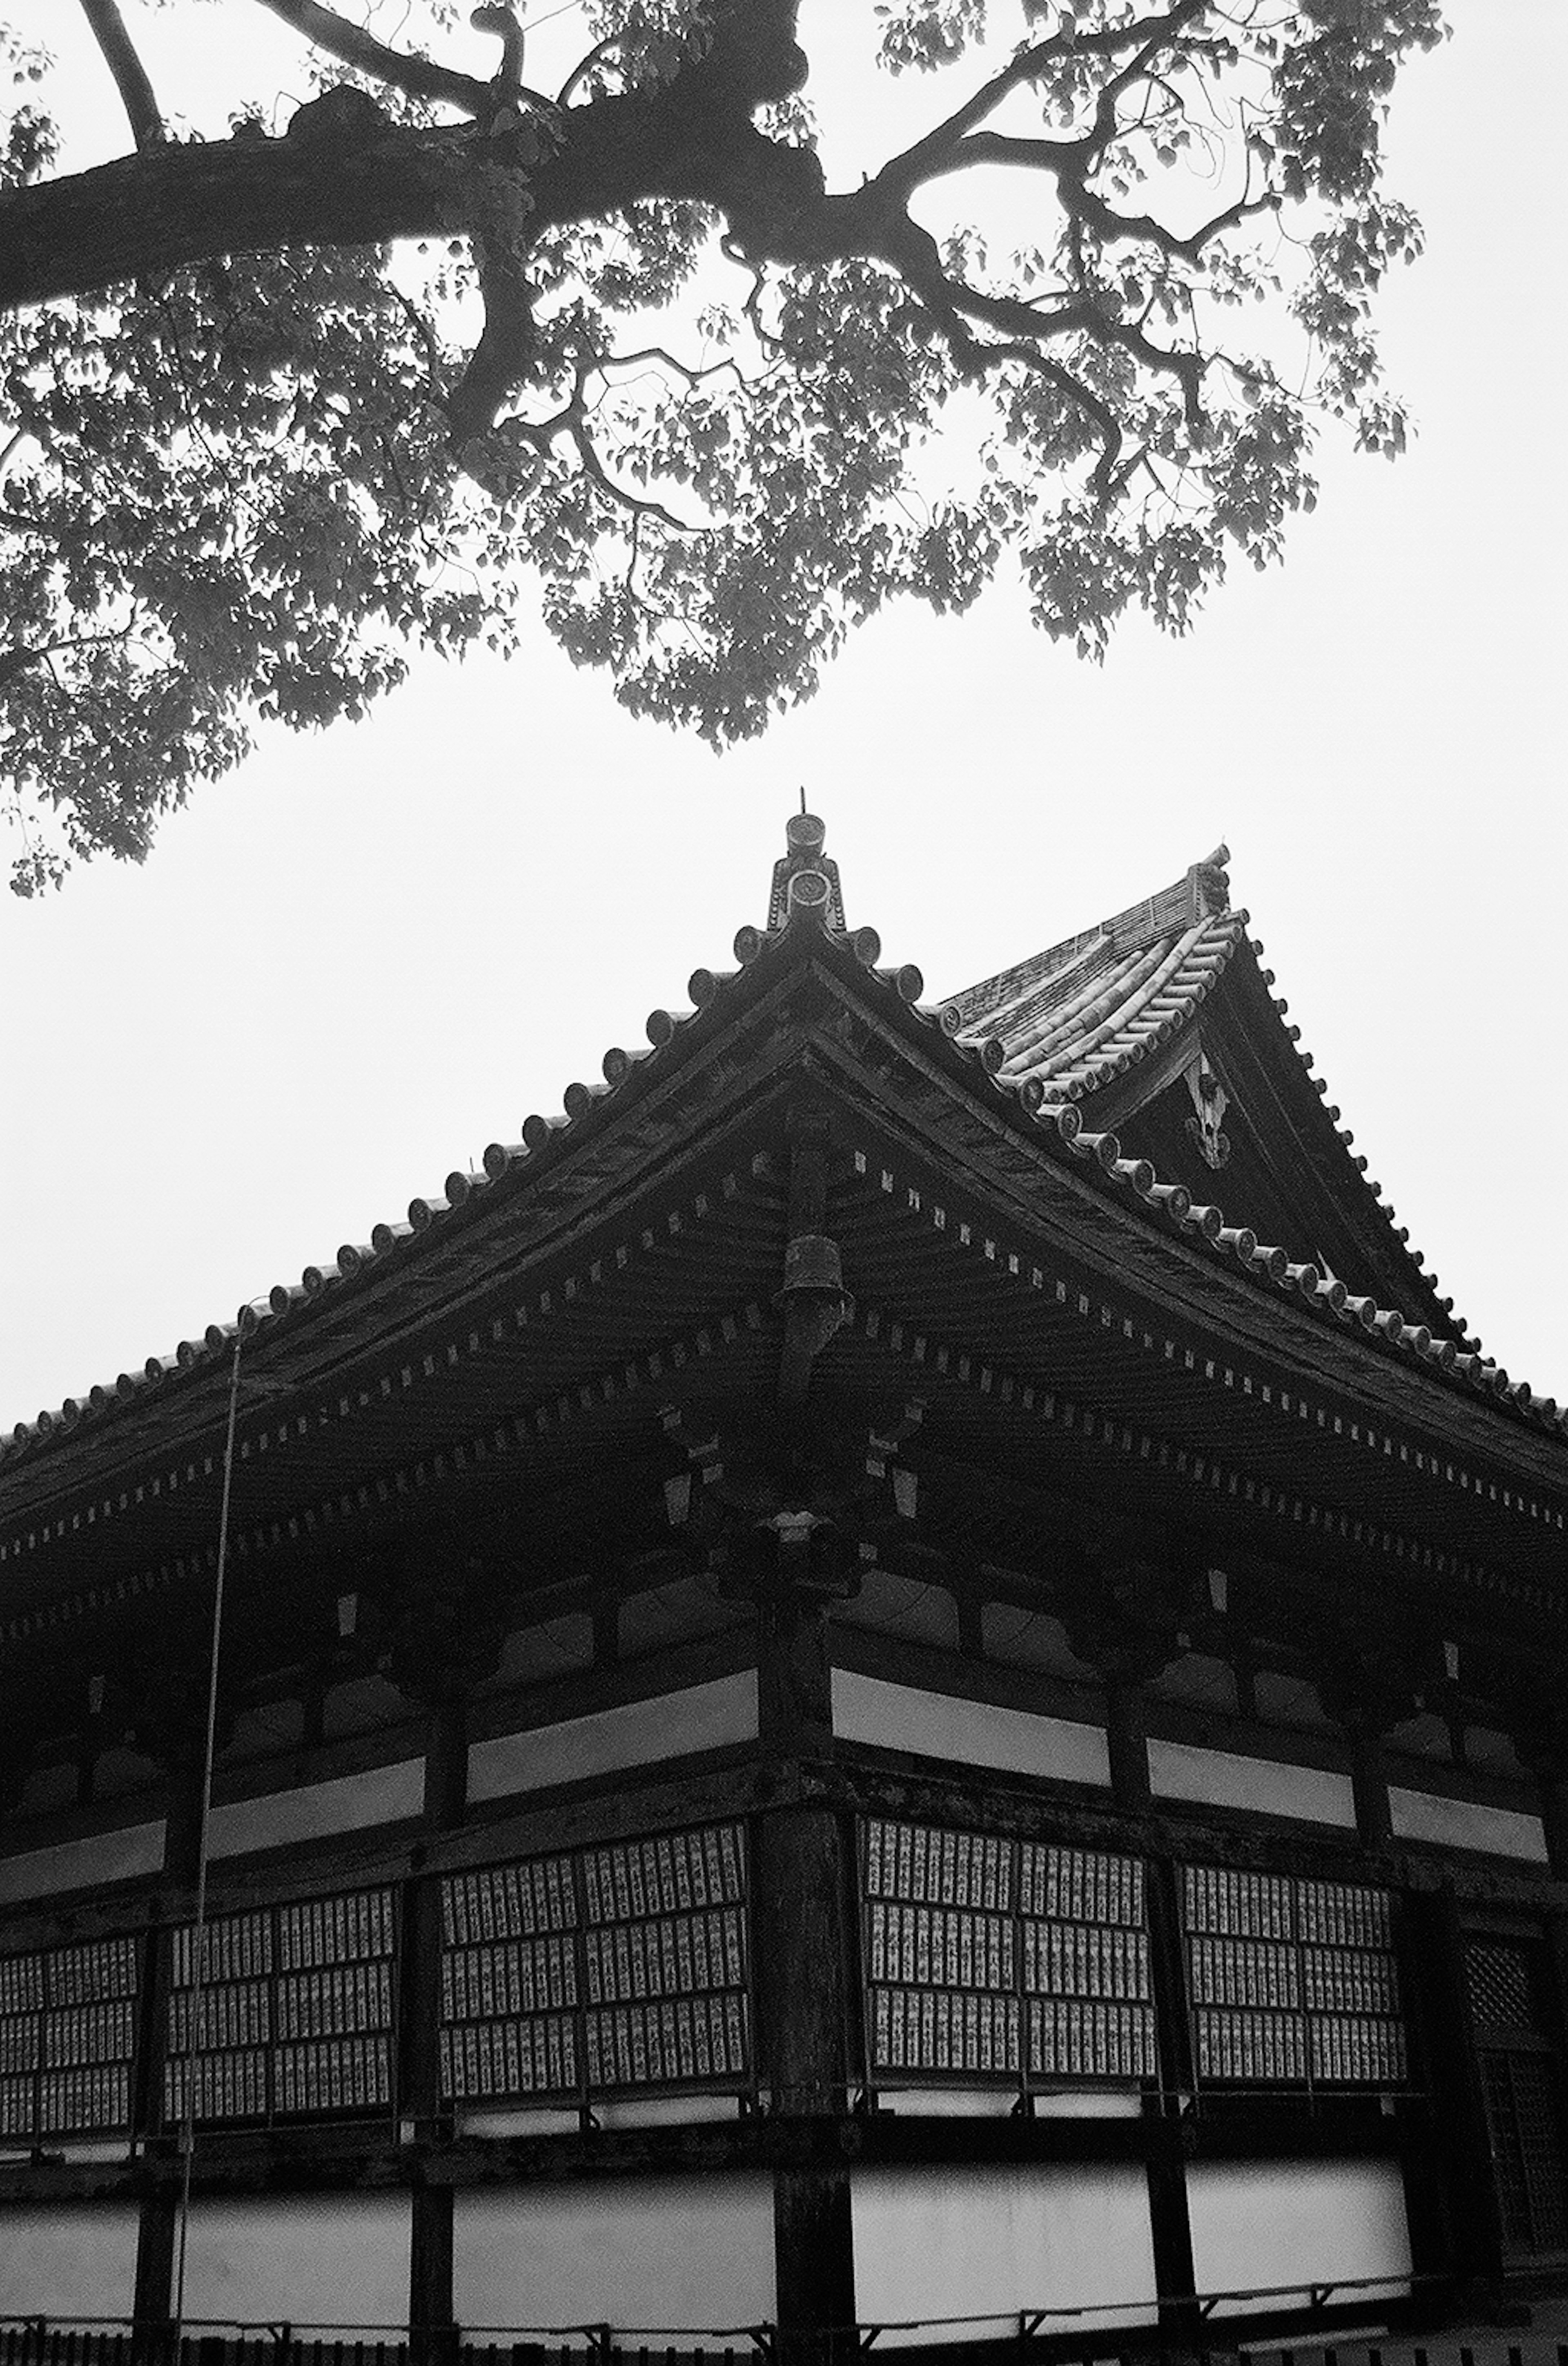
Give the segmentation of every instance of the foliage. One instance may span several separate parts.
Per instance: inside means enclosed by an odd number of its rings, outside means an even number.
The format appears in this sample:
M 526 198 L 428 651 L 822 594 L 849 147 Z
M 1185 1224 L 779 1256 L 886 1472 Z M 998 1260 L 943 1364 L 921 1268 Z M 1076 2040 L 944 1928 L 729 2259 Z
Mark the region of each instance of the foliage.
M 577 53 L 554 94 L 529 86 L 508 10 L 481 7 L 471 21 L 502 53 L 488 80 L 443 60 L 495 51 L 428 0 L 417 49 L 405 0 L 363 27 L 312 0 L 257 0 L 311 43 L 317 95 L 275 126 L 269 93 L 233 91 L 229 138 L 170 137 L 117 0 L 83 0 L 137 135 L 133 154 L 61 175 L 43 58 L 4 37 L 15 97 L 0 133 L 0 535 L 9 597 L 0 665 L 0 755 L 25 847 L 14 884 L 30 893 L 78 853 L 144 854 L 159 814 L 238 760 L 259 716 L 302 727 L 355 715 L 402 674 L 412 645 L 508 647 L 527 588 L 575 660 L 606 668 L 628 707 L 725 743 L 807 694 L 851 627 L 901 593 L 959 611 L 1010 563 L 1044 632 L 1095 659 L 1131 607 L 1179 633 L 1235 555 L 1265 566 L 1312 493 L 1311 445 L 1321 415 L 1347 416 L 1367 449 L 1397 451 L 1405 425 L 1379 384 L 1369 309 L 1385 270 L 1419 251 L 1418 225 L 1379 187 L 1379 134 L 1398 62 L 1440 38 L 1435 0 L 855 0 L 886 73 L 910 76 L 923 123 L 855 187 L 829 188 L 805 103 L 812 20 L 795 0 L 596 0 L 568 14 Z

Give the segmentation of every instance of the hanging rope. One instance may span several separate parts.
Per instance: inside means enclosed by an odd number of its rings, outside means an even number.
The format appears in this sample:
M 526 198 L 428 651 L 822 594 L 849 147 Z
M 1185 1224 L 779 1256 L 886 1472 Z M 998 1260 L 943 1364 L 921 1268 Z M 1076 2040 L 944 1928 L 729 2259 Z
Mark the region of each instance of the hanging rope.
M 223 1461 L 218 1552 L 212 1606 L 207 1706 L 197 1835 L 196 1908 L 192 1939 L 192 1978 L 184 2101 L 180 2129 L 182 2167 L 172 2326 L 176 2350 L 183 2331 L 189 2211 L 195 2142 L 197 2071 L 202 2037 L 208 1974 L 207 1914 L 209 1823 L 218 1717 L 219 1678 L 232 1475 L 240 1380 L 243 1326 L 236 1324 Z

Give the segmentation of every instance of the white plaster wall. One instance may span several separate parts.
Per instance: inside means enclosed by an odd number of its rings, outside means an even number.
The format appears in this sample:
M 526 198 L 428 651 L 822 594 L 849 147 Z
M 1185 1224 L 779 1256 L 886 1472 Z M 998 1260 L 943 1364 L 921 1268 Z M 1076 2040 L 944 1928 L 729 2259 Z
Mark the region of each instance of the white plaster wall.
M 117 1830 L 0 1859 L 0 1902 L 20 1901 L 79 1887 L 100 1886 L 157 1871 L 163 1864 L 165 1825 L 160 1820 Z
M 317 2195 L 192 2201 L 187 2240 L 185 2315 L 192 2324 L 289 2322 L 299 2327 L 336 2325 L 350 2328 L 405 2326 L 409 2303 L 410 2208 L 407 2195 Z
M 130 2318 L 133 2307 L 139 2219 L 134 2205 L 29 2205 L 0 2212 L 0 2316 L 37 2314 L 69 2325 L 102 2318 Z
M 830 1678 L 834 1734 L 848 1741 L 968 1764 L 1105 1787 L 1110 1779 L 1106 1738 L 1102 1728 L 908 1686 L 835 1668 Z
M 594 2321 L 640 2330 L 737 2328 L 772 2320 L 776 2313 L 772 2183 L 765 2175 L 671 2178 L 507 2191 L 458 2191 L 454 2201 L 454 2305 L 457 2322 L 468 2328 L 570 2326 Z
M 1206 1805 L 1234 1808 L 1353 1830 L 1356 1822 L 1352 1780 L 1348 1775 L 1306 1766 L 1288 1764 L 1153 1738 L 1148 1748 L 1151 1789 L 1156 1795 Z
M 1200 2293 L 1264 2288 L 1333 2280 L 1395 2279 L 1389 2290 L 1402 2290 L 1411 2266 L 1406 2214 L 1400 2171 L 1393 2163 L 1344 2160 L 1313 2163 L 1190 2164 L 1187 2176 L 1196 2285 Z M 1227 2304 L 1221 2313 L 1244 2314 L 1289 2303 L 1266 2301 Z M 1362 2296 L 1374 2310 L 1377 2295 Z
M 1392 1829 L 1396 1837 L 1542 1864 L 1548 1862 L 1545 1834 L 1540 1817 L 1391 1786 L 1389 1793 Z
M 869 2169 L 854 2172 L 852 2188 L 857 2318 L 884 2325 L 970 2315 L 989 2324 L 886 2336 L 888 2346 L 1014 2332 L 1020 2309 L 1085 2307 L 1092 2323 L 1119 2328 L 1152 2321 L 1156 2291 L 1145 2174 L 1138 2167 L 1118 2165 L 1101 2168 L 1042 2166 L 1013 2169 Z M 1068 2319 L 1042 2329 L 1066 2329 Z
M 417 1758 L 281 1793 L 268 1794 L 216 1807 L 209 1817 L 209 1849 L 213 1856 L 228 1856 L 418 1817 L 423 1808 L 424 1761 Z
M 758 1730 L 756 1672 L 746 1670 L 650 1699 L 627 1703 L 546 1727 L 476 1742 L 468 1752 L 468 1797 L 472 1803 L 579 1780 L 603 1773 L 754 1740 Z
M 957 2088 L 922 2090 L 901 2086 L 878 2091 L 879 2115 L 978 2118 L 1010 2116 L 1016 2108 L 1017 2093 L 1005 2086 L 969 2090 Z M 1140 2091 L 1089 2089 L 1076 2090 L 1063 2089 L 1035 2094 L 1032 2106 L 1036 2116 L 1068 2118 L 1138 2118 L 1142 2113 Z

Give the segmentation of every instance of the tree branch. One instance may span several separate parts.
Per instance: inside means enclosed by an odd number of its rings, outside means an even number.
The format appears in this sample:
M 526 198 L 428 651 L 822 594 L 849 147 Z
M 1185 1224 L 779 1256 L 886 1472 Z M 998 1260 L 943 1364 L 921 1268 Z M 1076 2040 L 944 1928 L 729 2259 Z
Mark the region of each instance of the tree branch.
M 411 97 L 451 106 L 473 118 L 487 116 L 495 105 L 492 84 L 419 57 L 392 50 L 360 27 L 315 0 L 259 0 L 259 5 L 268 9 L 313 46 L 367 76 Z
M 987 163 L 1048 171 L 1059 175 L 1072 193 L 1062 199 L 1069 211 L 1077 211 L 1103 240 L 1136 240 L 1156 245 L 1167 255 L 1195 262 L 1215 236 L 1252 215 L 1275 209 L 1280 200 L 1272 191 L 1258 198 L 1239 198 L 1186 237 L 1176 236 L 1151 215 L 1121 216 L 1081 179 L 1073 148 L 1063 143 L 1022 138 L 982 129 L 959 141 L 933 176 Z
M 1174 377 L 1181 387 L 1185 410 L 1190 421 L 1200 415 L 1200 387 L 1208 364 L 1199 351 L 1159 346 L 1137 329 L 1086 300 L 1042 316 L 1021 299 L 993 296 L 949 281 L 950 300 L 960 312 L 1032 342 L 1037 351 L 1040 337 L 1077 327 L 1103 343 L 1119 345 L 1153 370 Z
M 68 539 L 63 531 L 43 521 L 29 517 L 24 513 L 0 508 L 0 528 L 32 534 L 59 545 Z
M 160 145 L 164 140 L 164 128 L 151 81 L 130 38 L 117 0 L 80 0 L 85 16 L 110 71 L 126 110 L 136 148 L 141 152 Z
M 1176 0 L 1168 12 L 1095 33 L 1060 33 L 1023 49 L 942 123 L 882 168 L 876 177 L 878 184 L 907 197 L 925 180 L 946 169 L 939 160 L 964 136 L 978 128 L 1012 92 L 1038 77 L 1048 63 L 1064 56 L 1114 55 L 1134 45 L 1140 54 L 1111 81 L 1110 96 L 1124 81 L 1209 5 L 1209 0 Z M 1090 145 L 1102 144 L 1103 134 L 1098 122 L 1087 140 Z M 1083 150 L 1084 141 L 1070 144 Z
M 718 50 L 666 85 L 557 112 L 491 141 L 468 123 L 424 128 L 391 122 L 361 93 L 355 120 L 317 100 L 299 109 L 285 135 L 173 145 L 52 181 L 0 191 L 0 309 L 93 294 L 122 280 L 163 275 L 226 255 L 448 236 L 470 227 L 470 168 L 481 158 L 508 169 L 528 140 L 529 232 L 615 210 L 644 198 L 694 199 L 724 213 L 769 260 L 823 260 L 837 251 L 834 203 L 824 202 L 822 167 L 812 152 L 771 142 L 750 124 L 750 92 L 732 93 Z

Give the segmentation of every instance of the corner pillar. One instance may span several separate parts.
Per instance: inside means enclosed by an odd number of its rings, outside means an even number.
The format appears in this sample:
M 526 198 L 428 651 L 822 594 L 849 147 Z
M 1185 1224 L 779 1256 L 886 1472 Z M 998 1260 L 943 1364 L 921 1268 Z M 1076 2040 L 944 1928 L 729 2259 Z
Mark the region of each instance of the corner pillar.
M 761 1808 L 755 1824 L 754 1880 L 759 2056 L 775 2117 L 801 2120 L 838 2119 L 847 2109 L 852 1951 L 852 1840 L 836 1810 L 811 1802 L 809 1769 L 832 1752 L 832 1718 L 826 1603 L 846 1548 L 831 1526 L 784 1522 L 776 1527 L 776 1564 L 757 1592 L 760 1741 L 781 1796 L 778 1806 Z M 773 2205 L 777 2319 L 782 2334 L 799 2336 L 852 2325 L 855 2315 L 852 2190 L 848 2167 L 815 2165 L 774 2170 Z

